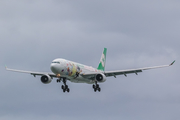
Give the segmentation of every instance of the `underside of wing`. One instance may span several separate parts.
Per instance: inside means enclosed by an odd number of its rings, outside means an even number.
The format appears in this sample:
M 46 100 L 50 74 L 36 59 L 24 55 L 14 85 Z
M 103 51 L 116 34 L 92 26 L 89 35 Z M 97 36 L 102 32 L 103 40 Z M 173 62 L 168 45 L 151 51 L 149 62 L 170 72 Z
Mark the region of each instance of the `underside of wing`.
M 15 72 L 26 73 L 36 76 L 49 75 L 51 77 L 57 77 L 55 74 L 46 72 L 39 72 L 27 71 L 21 70 L 11 69 L 6 67 L 6 70 Z
M 102 73 L 107 77 L 121 75 L 125 75 L 126 77 L 126 74 L 129 74 L 134 73 L 136 74 L 143 71 L 140 69 L 133 69 L 131 70 L 126 70 L 112 71 L 99 72 L 95 72 L 83 74 L 80 75 L 83 76 L 85 78 L 89 78 L 90 79 L 95 78 L 96 75 Z
M 116 77 L 116 75 L 123 75 L 127 76 L 127 74 L 135 73 L 137 76 L 138 73 L 143 71 L 144 70 L 154 69 L 159 68 L 168 67 L 174 64 L 175 61 L 174 60 L 171 64 L 167 65 L 158 66 L 150 67 L 141 68 L 135 69 L 124 70 L 114 71 L 105 71 L 104 73 L 106 76 L 107 77 L 113 76 Z
M 142 70 L 140 69 L 135 69 L 133 70 L 127 70 L 113 71 L 107 71 L 104 73 L 106 77 L 115 76 L 119 75 L 123 75 L 127 76 L 127 74 L 135 73 L 136 74 L 140 72 L 142 72 Z

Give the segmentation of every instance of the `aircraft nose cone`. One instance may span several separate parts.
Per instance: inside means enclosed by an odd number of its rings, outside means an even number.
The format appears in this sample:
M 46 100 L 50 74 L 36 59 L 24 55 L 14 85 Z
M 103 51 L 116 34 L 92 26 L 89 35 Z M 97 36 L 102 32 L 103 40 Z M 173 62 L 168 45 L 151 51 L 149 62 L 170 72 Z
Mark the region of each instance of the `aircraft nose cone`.
M 50 67 L 52 72 L 56 74 L 58 73 L 57 66 L 55 64 L 51 64 L 51 66 Z

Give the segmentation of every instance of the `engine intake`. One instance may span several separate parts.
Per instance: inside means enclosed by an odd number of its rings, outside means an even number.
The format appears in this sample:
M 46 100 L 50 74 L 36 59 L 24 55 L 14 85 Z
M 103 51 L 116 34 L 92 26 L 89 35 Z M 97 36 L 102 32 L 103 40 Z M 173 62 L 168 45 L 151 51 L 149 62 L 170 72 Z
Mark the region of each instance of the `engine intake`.
M 98 74 L 97 73 L 96 77 L 95 77 L 98 82 L 105 82 L 106 80 L 106 76 L 102 73 Z
M 48 75 L 43 75 L 41 78 L 41 82 L 45 84 L 47 84 L 51 82 L 52 80 L 50 76 Z

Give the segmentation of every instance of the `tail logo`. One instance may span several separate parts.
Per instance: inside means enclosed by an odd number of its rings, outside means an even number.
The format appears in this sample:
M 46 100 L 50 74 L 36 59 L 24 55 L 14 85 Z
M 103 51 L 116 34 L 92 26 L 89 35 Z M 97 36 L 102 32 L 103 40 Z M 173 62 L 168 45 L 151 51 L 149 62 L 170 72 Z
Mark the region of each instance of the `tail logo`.
M 105 56 L 106 55 L 102 54 L 101 63 L 104 68 L 105 66 Z
M 107 48 L 104 48 L 103 55 L 102 53 L 101 57 L 98 68 L 96 69 L 103 71 L 104 71 L 106 62 L 106 56 Z

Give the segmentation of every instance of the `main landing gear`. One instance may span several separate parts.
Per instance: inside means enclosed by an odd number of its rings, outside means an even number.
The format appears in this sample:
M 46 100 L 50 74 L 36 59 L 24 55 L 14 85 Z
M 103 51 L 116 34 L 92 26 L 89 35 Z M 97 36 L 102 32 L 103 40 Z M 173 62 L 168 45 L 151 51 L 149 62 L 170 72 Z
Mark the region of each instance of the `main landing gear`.
M 92 86 L 94 90 L 94 92 L 99 91 L 100 93 L 101 89 L 99 86 L 99 83 L 98 85 L 96 80 L 94 85 L 93 83 L 93 86 Z
M 69 94 L 70 90 L 67 84 L 66 83 L 67 79 L 66 81 L 66 77 L 65 79 L 64 77 L 62 81 L 64 85 L 61 86 L 61 87 L 64 93 L 65 92 L 67 91 Z M 61 82 L 61 79 L 57 79 L 57 82 Z
M 59 78 L 61 79 L 57 79 L 57 83 L 62 81 L 64 85 L 61 86 L 62 89 L 65 94 L 66 90 L 69 94 L 70 90 L 67 84 L 65 83 L 67 82 L 66 78 Z M 94 92 L 99 91 L 100 93 L 101 89 L 98 83 L 97 82 L 96 80 L 94 85 L 93 83 L 93 86 L 92 86 L 94 90 Z

